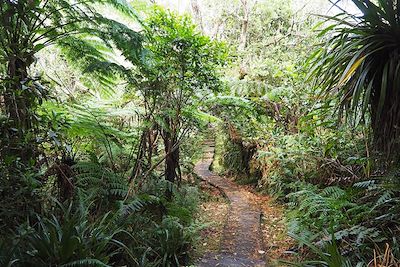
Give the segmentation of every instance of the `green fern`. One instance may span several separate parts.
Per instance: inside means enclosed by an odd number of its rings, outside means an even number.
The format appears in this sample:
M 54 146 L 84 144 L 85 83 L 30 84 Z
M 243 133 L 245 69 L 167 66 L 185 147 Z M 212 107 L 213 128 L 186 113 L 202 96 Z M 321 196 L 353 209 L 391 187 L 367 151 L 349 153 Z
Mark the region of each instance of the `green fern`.
M 354 184 L 353 186 L 357 188 L 369 189 L 376 188 L 376 180 L 368 180 L 364 181 L 361 181 Z
M 338 187 L 334 186 L 330 186 L 323 189 L 321 193 L 322 195 L 323 196 L 333 198 L 337 198 L 335 199 L 341 198 L 345 196 L 346 196 L 346 191 Z
M 89 103 L 86 105 L 73 105 L 68 107 L 69 112 L 73 115 L 70 122 L 70 126 L 66 131 L 71 138 L 87 140 L 92 146 L 92 149 L 98 151 L 93 151 L 96 158 L 101 159 L 115 169 L 117 168 L 116 163 L 116 156 L 123 151 L 124 144 L 129 143 L 135 144 L 137 141 L 137 130 L 131 130 L 125 131 L 122 129 L 117 127 L 113 122 L 117 120 L 129 118 L 129 116 L 136 116 L 136 113 L 129 113 L 125 112 L 121 113 L 115 112 L 116 108 L 111 104 L 106 102 L 104 103 Z
M 319 190 L 316 187 L 308 186 L 308 188 L 302 190 L 288 195 L 288 198 L 291 199 L 291 205 L 296 208 L 297 213 L 293 213 L 301 224 L 314 231 L 320 231 L 332 225 L 339 227 L 350 219 L 348 214 L 342 211 L 350 209 L 356 205 L 348 200 L 348 194 L 342 189 L 334 186 Z M 297 232 L 302 230 L 299 228 Z M 338 229 L 332 229 L 335 231 Z M 324 236 L 320 236 L 321 239 Z
M 299 236 L 289 232 L 289 236 L 302 243 L 306 245 L 315 255 L 315 260 L 310 260 L 304 261 L 300 263 L 295 263 L 283 261 L 280 262 L 293 266 L 312 267 L 312 266 L 335 267 L 351 267 L 353 266 L 349 259 L 341 255 L 338 245 L 332 234 L 331 240 L 323 242 L 322 247 L 319 247 L 305 239 Z
M 103 262 L 96 259 L 81 259 L 83 260 L 78 260 L 65 264 L 61 265 L 61 267 L 76 267 L 85 266 L 102 267 L 110 267 L 110 265 L 108 265 Z
M 74 179 L 78 187 L 84 190 L 87 194 L 95 196 L 100 199 L 103 197 L 113 197 L 117 199 L 123 199 L 127 194 L 129 187 L 127 178 L 109 169 L 104 167 L 97 163 L 87 162 L 80 162 L 73 167 L 75 173 Z
M 123 205 L 122 208 L 122 215 L 126 216 L 137 212 L 141 210 L 145 207 L 145 205 L 150 203 L 152 203 L 141 198 L 135 198 L 131 200 L 128 203 Z

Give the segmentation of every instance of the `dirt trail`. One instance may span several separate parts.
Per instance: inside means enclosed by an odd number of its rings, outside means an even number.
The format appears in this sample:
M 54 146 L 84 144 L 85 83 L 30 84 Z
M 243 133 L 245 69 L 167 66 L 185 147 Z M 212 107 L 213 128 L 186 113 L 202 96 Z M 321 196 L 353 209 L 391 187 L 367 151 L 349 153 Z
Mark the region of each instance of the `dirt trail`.
M 260 231 L 260 220 L 261 214 L 260 207 L 250 200 L 251 193 L 241 188 L 231 181 L 227 179 L 214 174 L 209 169 L 213 160 L 214 150 L 214 143 L 209 140 L 206 144 L 205 153 L 202 160 L 195 166 L 195 171 L 197 175 L 222 191 L 230 201 L 230 208 L 227 221 L 225 225 L 219 253 L 206 255 L 199 261 L 198 266 L 203 267 L 212 267 L 216 266 L 225 267 L 248 266 L 265 266 L 264 253 L 262 238 Z

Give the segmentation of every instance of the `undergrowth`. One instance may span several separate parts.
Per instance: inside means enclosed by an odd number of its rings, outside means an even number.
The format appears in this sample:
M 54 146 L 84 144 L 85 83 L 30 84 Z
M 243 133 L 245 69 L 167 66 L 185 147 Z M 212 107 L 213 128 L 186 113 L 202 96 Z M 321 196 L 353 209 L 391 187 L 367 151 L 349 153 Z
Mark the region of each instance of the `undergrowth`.
M 269 136 L 268 142 L 258 141 L 258 152 L 250 159 L 252 177 L 258 177 L 255 186 L 259 191 L 270 194 L 287 207 L 288 231 L 291 237 L 297 240 L 297 247 L 287 252 L 297 254 L 302 258 L 315 259 L 315 261 L 305 261 L 298 266 L 365 266 L 373 260 L 379 261 L 379 257 L 383 258 L 384 251 L 389 251 L 393 262 L 400 258 L 398 238 L 400 232 L 399 215 L 400 201 L 398 171 L 389 171 L 384 174 L 378 170 L 371 172 L 372 160 L 361 153 L 356 155 L 354 151 L 362 151 L 363 143 L 362 138 L 355 140 L 353 134 L 346 135 L 332 130 L 324 135 L 314 136 L 308 133 L 298 134 Z M 217 158 L 222 169 L 236 170 L 232 167 L 238 154 L 232 153 L 232 142 L 226 137 L 220 139 Z M 349 140 L 353 136 L 352 142 L 343 142 L 342 146 L 337 146 L 338 139 Z M 226 132 L 221 130 L 219 134 L 229 136 Z M 239 176 L 244 174 L 240 172 L 235 173 Z M 378 160 L 373 163 L 378 165 Z

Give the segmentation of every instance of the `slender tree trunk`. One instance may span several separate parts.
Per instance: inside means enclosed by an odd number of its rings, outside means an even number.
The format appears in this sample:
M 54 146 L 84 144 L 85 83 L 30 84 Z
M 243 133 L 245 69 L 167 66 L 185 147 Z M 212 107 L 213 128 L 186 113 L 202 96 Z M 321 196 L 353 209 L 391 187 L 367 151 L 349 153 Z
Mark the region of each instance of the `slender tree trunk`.
M 138 177 L 141 172 L 142 174 L 142 158 L 145 152 L 146 146 L 145 140 L 146 138 L 146 131 L 142 133 L 138 147 L 138 150 L 135 163 L 133 168 L 129 179 L 129 183 L 130 183 Z
M 10 121 L 11 125 L 22 132 L 29 128 L 28 114 L 26 102 L 24 98 L 24 93 L 22 89 L 22 83 L 27 77 L 27 68 L 26 64 L 15 56 L 10 59 L 8 66 L 8 76 L 10 80 L 10 85 L 5 93 L 5 105 L 6 111 L 9 116 Z
M 32 128 L 32 123 L 30 114 L 32 106 L 30 101 L 32 101 L 29 90 L 23 87 L 23 83 L 27 80 L 28 76 L 27 72 L 28 66 L 26 62 L 17 56 L 11 56 L 9 60 L 7 72 L 9 79 L 9 83 L 6 87 L 3 97 L 4 97 L 5 111 L 9 120 L 8 127 L 9 139 L 10 141 L 7 149 L 5 149 L 5 153 L 9 156 L 15 156 L 20 157 L 23 162 L 27 162 L 32 156 L 32 142 L 26 141 L 27 134 Z
M 180 155 L 179 146 L 176 139 L 176 133 L 168 129 L 164 129 L 163 131 L 164 147 L 166 156 L 165 163 L 165 179 L 171 183 L 175 183 L 178 177 L 179 168 L 180 160 Z M 168 187 L 166 193 L 166 198 L 170 200 L 172 197 L 172 192 Z M 168 125 L 170 125 L 170 119 L 167 119 Z
M 157 127 L 153 127 L 149 132 L 148 141 L 147 160 L 148 166 L 151 166 L 152 164 L 152 158 L 154 153 L 157 152 L 157 141 L 159 132 L 158 131 Z
M 204 31 L 202 17 L 199 5 L 197 0 L 191 0 L 191 5 L 194 16 L 199 26 L 201 32 L 204 33 Z
M 247 42 L 248 29 L 249 19 L 249 13 L 248 0 L 241 0 L 241 1 L 243 8 L 243 16 L 242 21 L 240 38 L 239 45 L 239 50 L 243 50 L 246 48 Z

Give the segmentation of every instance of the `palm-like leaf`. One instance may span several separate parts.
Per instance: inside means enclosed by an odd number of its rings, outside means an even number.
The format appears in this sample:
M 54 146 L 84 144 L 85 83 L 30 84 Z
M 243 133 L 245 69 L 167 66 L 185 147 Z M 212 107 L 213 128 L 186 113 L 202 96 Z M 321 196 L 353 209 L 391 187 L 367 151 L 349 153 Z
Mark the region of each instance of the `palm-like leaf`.
M 400 7 L 396 1 L 384 0 L 377 1 L 378 5 L 368 0 L 351 0 L 363 13 L 359 16 L 344 13 L 338 16 L 327 18 L 333 23 L 322 31 L 322 35 L 329 35 L 325 46 L 319 50 L 312 56 L 313 64 L 309 75 L 315 78 L 319 87 L 328 95 L 332 95 L 338 99 L 339 111 L 340 116 L 346 116 L 356 122 L 366 114 L 370 114 L 374 135 L 375 144 L 378 150 L 385 152 L 389 155 L 398 144 L 400 115 L 400 93 L 397 89 L 400 85 Z
M 98 80 L 94 87 L 98 84 L 110 88 L 114 85 L 113 75 L 118 73 L 118 76 L 126 76 L 130 73 L 126 68 L 114 61 L 110 55 L 111 48 L 117 48 L 122 51 L 124 56 L 135 64 L 139 61 L 141 42 L 140 34 L 123 24 L 102 15 L 98 10 L 103 5 L 112 6 L 127 17 L 136 19 L 136 15 L 129 4 L 124 0 L 46 0 L 42 1 L 36 0 L 0 1 L 0 65 L 7 66 L 0 69 L 0 93 L 4 103 L 0 107 L 8 119 L 7 128 L 12 129 L 10 133 L 13 145 L 9 147 L 17 147 L 22 146 L 19 153 L 21 158 L 27 159 L 32 156 L 32 149 L 25 149 L 21 141 L 26 139 L 27 132 L 32 131 L 37 123 L 35 113 L 37 107 L 47 95 L 47 91 L 43 90 L 36 80 L 31 78 L 28 71 L 34 61 L 36 53 L 48 46 L 56 43 L 62 46 L 64 54 L 70 59 L 74 57 L 73 62 L 87 72 L 96 72 Z M 6 150 L 6 154 L 13 153 Z

